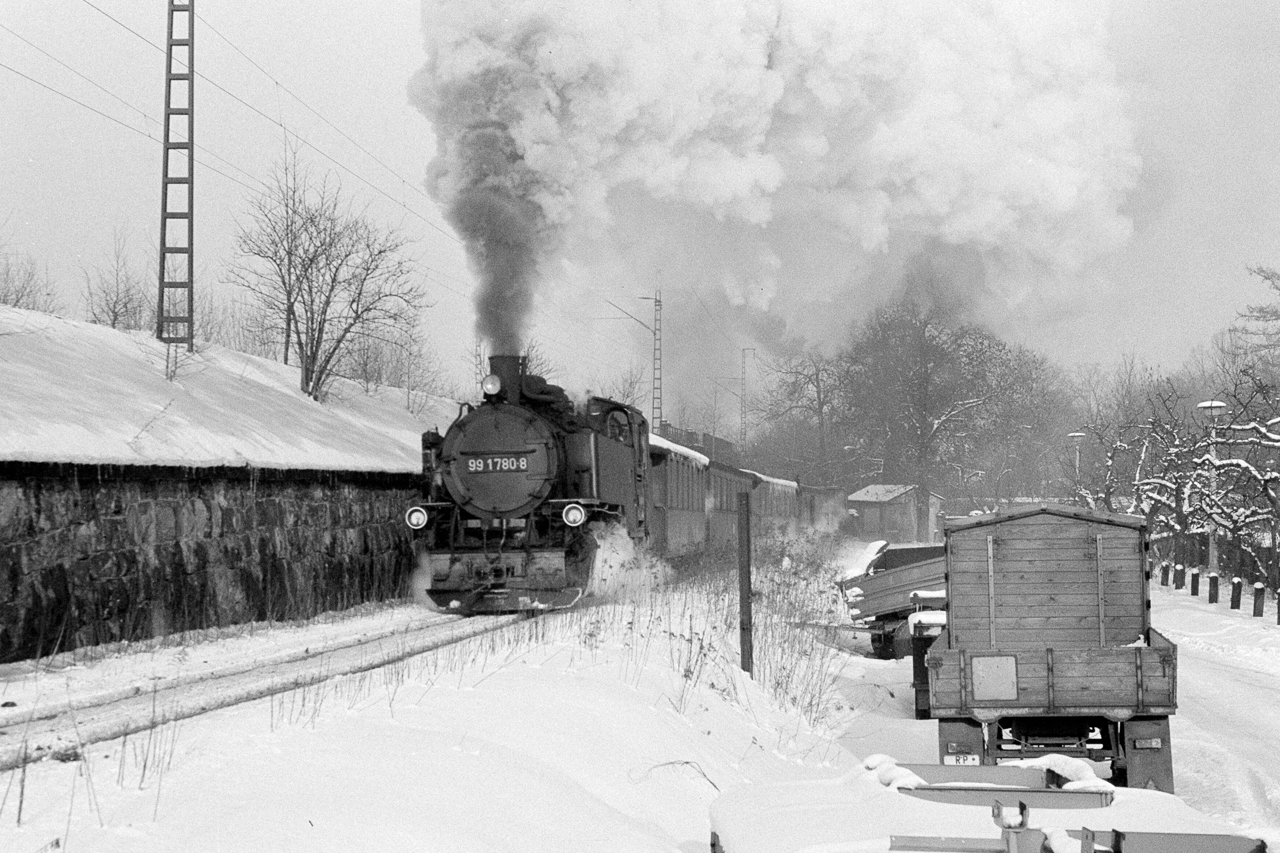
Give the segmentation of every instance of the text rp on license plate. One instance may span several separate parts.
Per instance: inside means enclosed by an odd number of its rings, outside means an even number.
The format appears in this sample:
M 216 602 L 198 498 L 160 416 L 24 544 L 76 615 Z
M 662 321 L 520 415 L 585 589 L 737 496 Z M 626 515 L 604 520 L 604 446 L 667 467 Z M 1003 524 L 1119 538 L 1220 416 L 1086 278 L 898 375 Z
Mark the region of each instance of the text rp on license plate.
M 962 765 L 966 766 L 971 765 L 975 766 L 980 764 L 980 757 L 972 754 L 958 754 L 950 755 L 943 755 L 942 763 L 945 765 Z

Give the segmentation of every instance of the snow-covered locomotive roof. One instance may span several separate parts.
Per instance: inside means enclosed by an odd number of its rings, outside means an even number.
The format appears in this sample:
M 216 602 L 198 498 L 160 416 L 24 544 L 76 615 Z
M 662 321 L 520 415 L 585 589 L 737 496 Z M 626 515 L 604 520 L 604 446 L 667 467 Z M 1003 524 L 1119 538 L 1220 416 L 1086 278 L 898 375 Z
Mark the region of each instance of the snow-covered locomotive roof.
M 708 457 L 698 452 L 679 444 L 670 441 L 656 434 L 651 432 L 649 438 L 650 446 L 669 453 L 673 453 L 689 459 L 702 468 L 706 468 L 711 464 Z

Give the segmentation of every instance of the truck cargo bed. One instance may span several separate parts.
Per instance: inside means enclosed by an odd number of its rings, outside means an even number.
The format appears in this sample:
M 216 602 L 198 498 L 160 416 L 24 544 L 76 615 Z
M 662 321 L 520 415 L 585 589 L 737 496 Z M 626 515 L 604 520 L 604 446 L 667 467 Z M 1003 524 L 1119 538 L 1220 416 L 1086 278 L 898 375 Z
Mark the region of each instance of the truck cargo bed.
M 946 649 L 936 645 L 927 652 L 930 710 L 933 717 L 966 717 L 988 721 L 1008 716 L 1098 715 L 1121 720 L 1131 715 L 1168 715 L 1176 710 L 1176 646 L 1154 629 L 1149 629 L 1147 646 L 1110 647 L 1089 649 L 989 650 Z

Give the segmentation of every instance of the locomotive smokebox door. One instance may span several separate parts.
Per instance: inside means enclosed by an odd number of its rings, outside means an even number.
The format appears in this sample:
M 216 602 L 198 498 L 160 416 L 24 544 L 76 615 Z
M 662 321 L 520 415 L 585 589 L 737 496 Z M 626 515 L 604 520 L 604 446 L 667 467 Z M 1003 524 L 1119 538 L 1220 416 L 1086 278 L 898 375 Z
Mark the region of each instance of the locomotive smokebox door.
M 561 470 L 563 455 L 550 424 L 527 409 L 506 404 L 479 407 L 463 417 L 445 438 L 441 451 L 441 461 L 449 470 L 445 482 L 451 496 L 466 511 L 484 520 L 518 517 L 526 514 L 547 497 Z

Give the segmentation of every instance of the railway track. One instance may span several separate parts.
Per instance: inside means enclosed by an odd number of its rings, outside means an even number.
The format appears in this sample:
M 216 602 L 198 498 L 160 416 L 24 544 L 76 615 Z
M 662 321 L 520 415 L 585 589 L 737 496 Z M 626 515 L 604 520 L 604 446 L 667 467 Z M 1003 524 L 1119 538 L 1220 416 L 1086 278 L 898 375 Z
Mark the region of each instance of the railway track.
M 65 699 L 36 703 L 29 707 L 0 708 L 0 773 L 43 759 L 76 760 L 88 744 L 111 740 L 230 706 L 311 685 L 334 677 L 367 671 L 511 625 L 528 617 L 519 614 L 464 618 L 448 615 L 433 616 L 412 627 L 339 639 L 301 650 L 295 649 L 269 657 L 216 668 L 194 667 L 171 676 L 74 695 L 69 692 Z

